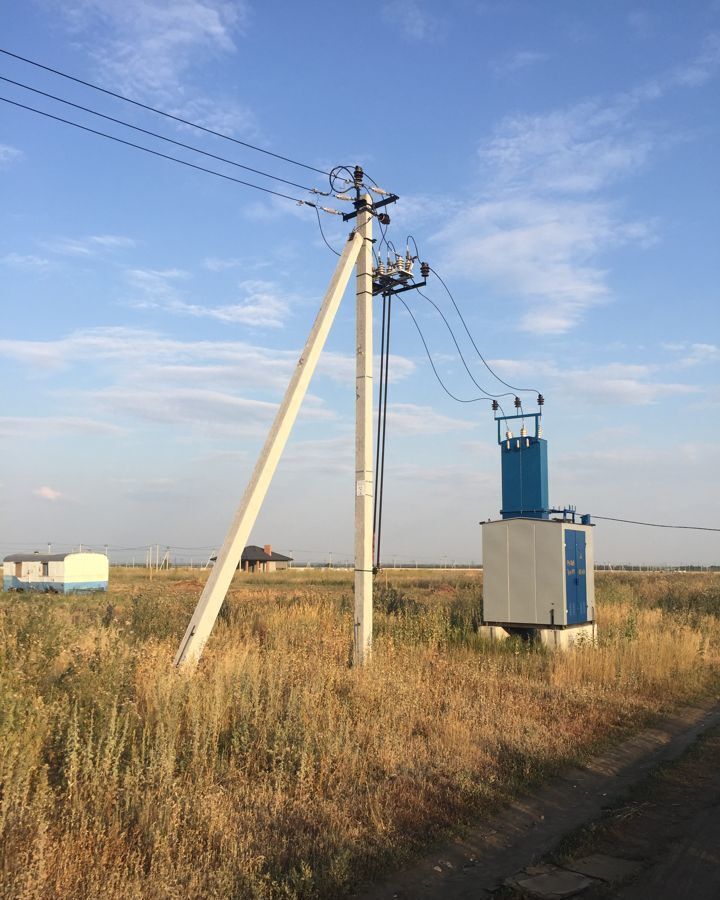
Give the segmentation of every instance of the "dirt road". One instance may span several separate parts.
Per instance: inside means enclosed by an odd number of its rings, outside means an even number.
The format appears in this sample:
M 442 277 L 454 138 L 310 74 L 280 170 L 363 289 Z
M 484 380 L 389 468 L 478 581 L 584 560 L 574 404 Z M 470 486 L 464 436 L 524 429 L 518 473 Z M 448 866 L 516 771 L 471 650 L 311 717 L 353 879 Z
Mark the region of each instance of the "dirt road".
M 635 736 L 592 760 L 587 766 L 569 771 L 529 795 L 518 800 L 492 820 L 471 830 L 465 837 L 425 857 L 412 868 L 396 874 L 383 883 L 368 887 L 358 895 L 365 900 L 466 900 L 496 895 L 508 878 L 550 855 L 567 836 L 601 817 L 604 809 L 616 806 L 635 787 L 662 763 L 677 759 L 703 734 L 720 723 L 720 702 L 683 709 L 665 723 Z M 717 805 L 713 805 L 713 783 L 720 793 L 720 760 L 715 746 L 709 744 L 713 765 L 705 763 L 707 782 L 698 783 L 693 806 L 676 800 L 674 829 L 666 841 L 660 837 L 663 819 L 663 799 L 652 804 L 648 797 L 641 802 L 648 804 L 627 816 L 624 827 L 637 823 L 635 851 L 624 849 L 620 857 L 638 860 L 647 876 L 621 888 L 611 887 L 601 880 L 589 877 L 582 896 L 615 896 L 635 900 L 642 898 L 717 898 L 720 894 L 682 893 L 693 880 L 707 882 L 706 868 L 716 866 L 719 827 Z M 650 816 L 652 807 L 657 818 L 657 832 L 643 843 L 642 814 Z M 617 853 L 618 843 L 627 848 L 629 839 L 618 832 L 604 834 L 610 856 Z M 667 893 L 668 873 L 674 867 L 679 871 L 675 881 L 674 893 Z M 598 834 L 593 835 L 593 852 L 602 852 Z M 675 791 L 688 792 L 681 779 Z M 544 896 L 573 896 L 555 892 Z M 697 776 L 704 764 L 698 763 Z M 629 893 L 611 893 L 622 889 Z

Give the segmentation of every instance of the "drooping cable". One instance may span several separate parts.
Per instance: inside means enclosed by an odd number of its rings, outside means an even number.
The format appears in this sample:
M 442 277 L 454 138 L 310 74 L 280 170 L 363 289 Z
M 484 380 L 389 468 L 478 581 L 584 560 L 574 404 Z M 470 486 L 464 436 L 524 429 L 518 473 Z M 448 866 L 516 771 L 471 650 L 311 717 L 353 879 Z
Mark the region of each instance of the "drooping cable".
M 328 177 L 331 174 L 324 170 L 230 136 L 223 133 L 151 106 L 95 84 L 2 48 L 0 48 L 2 54 L 105 94 L 133 105 L 137 107 L 209 134 L 232 142 L 247 148 Z
M 224 163 L 311 193 L 322 194 L 319 190 L 272 174 L 246 165 L 150 130 L 143 128 L 93 109 L 0 75 L 0 80 L 63 104 L 154 138 L 191 151 Z
M 319 213 L 319 209 L 315 206 L 315 210 L 317 217 L 318 225 L 322 239 L 326 245 L 336 256 L 340 257 L 341 253 L 336 250 L 328 241 L 325 235 Z
M 430 266 L 430 270 L 436 276 L 443 286 L 449 297 L 476 352 L 483 364 L 487 369 L 499 382 L 517 393 L 533 393 L 538 394 L 538 390 L 527 388 L 519 388 L 507 382 L 500 377 L 488 363 L 479 349 L 453 296 L 445 282 L 435 269 Z
M 607 521 L 650 527 L 671 529 L 690 530 L 710 532 L 716 533 L 720 532 L 720 528 L 702 526 L 653 523 L 612 517 L 602 516 L 591 514 L 591 518 Z
M 47 112 L 0 96 L 0 101 L 74 127 L 81 130 L 147 153 L 211 175 L 285 199 L 290 200 L 298 204 L 318 208 L 318 205 L 310 201 L 295 197 L 216 171 L 135 143 Z
M 478 383 L 468 366 L 450 323 L 438 305 L 422 291 L 418 289 L 417 293 L 421 296 L 434 307 L 443 320 L 456 348 L 461 361 L 468 375 L 478 389 L 489 398 L 514 397 L 514 394 L 510 392 L 505 392 L 498 394 L 494 394 L 489 392 Z M 505 413 L 499 403 L 500 410 L 504 417 Z
M 374 507 L 374 540 L 375 560 L 374 567 L 377 572 L 381 566 L 381 537 L 383 510 L 385 455 L 387 424 L 390 344 L 391 307 L 392 297 L 383 295 L 383 319 L 381 343 L 380 376 L 378 407 L 378 430 L 377 439 Z
M 434 374 L 438 382 L 447 395 L 457 402 L 464 403 L 472 403 L 482 401 L 491 402 L 487 396 L 483 396 L 467 399 L 459 398 L 446 387 L 436 368 L 426 340 L 418 323 L 410 308 L 403 298 L 399 296 L 397 297 L 403 305 L 413 321 L 423 344 L 429 361 Z

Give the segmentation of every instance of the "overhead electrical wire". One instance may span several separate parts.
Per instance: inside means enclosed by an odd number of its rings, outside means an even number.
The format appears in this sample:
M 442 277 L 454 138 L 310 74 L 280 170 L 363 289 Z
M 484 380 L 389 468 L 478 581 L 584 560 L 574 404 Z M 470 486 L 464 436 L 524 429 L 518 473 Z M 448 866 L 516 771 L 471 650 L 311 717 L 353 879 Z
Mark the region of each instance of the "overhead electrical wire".
M 197 147 L 130 123 L 121 119 L 109 115 L 31 86 L 0 75 L 0 80 L 55 101 L 149 136 L 227 164 L 308 192 L 327 196 L 329 192 L 322 192 L 315 188 L 304 185 L 243 164 Z
M 410 308 L 401 296 L 396 297 L 403 305 L 413 321 L 423 344 L 429 361 L 436 378 L 445 393 L 457 402 L 464 403 L 472 403 L 480 401 L 490 402 L 490 398 L 486 396 L 464 399 L 457 396 L 448 389 L 437 371 L 428 346 L 422 331 L 417 321 Z
M 720 533 L 720 528 L 702 526 L 653 523 L 612 517 L 602 516 L 591 514 L 591 518 L 601 520 L 649 527 L 686 530 L 692 530 L 709 532 Z
M 107 139 L 145 152 L 152 155 L 211 175 L 285 199 L 290 200 L 299 205 L 304 205 L 335 214 L 340 214 L 337 210 L 328 209 L 310 201 L 292 196 L 260 185 L 237 178 L 150 148 L 135 143 L 64 118 L 22 103 L 0 96 L 0 101 L 71 126 Z
M 430 271 L 436 276 L 443 286 L 449 297 L 478 356 L 490 373 L 503 385 L 518 393 L 540 393 L 535 389 L 517 387 L 507 382 L 500 377 L 488 363 L 480 351 L 475 342 L 463 316 L 455 300 L 446 283 L 434 268 L 430 267 Z
M 341 253 L 339 252 L 330 244 L 325 235 L 319 213 L 319 209 L 315 206 L 315 210 L 317 217 L 318 225 L 322 239 L 326 245 L 336 256 L 340 257 Z
M 382 527 L 387 419 L 389 372 L 391 314 L 392 296 L 383 294 L 381 345 L 380 364 L 380 375 L 378 399 L 377 442 L 376 455 L 373 521 L 374 547 L 375 559 L 374 568 L 377 572 L 381 566 L 381 535 Z
M 65 72 L 12 52 L 0 47 L 0 53 L 22 62 L 64 78 L 107 95 L 131 104 L 137 107 L 193 128 L 277 159 L 323 175 L 329 178 L 331 174 L 327 171 L 266 149 L 215 130 L 133 99 L 119 93 L 71 75 Z
M 478 383 L 468 366 L 450 323 L 438 305 L 422 291 L 418 289 L 417 293 L 433 306 L 441 317 L 454 343 L 462 363 L 468 375 L 478 389 L 489 398 L 510 397 L 516 396 L 511 392 L 506 392 L 498 394 L 494 394 L 489 392 Z M 501 412 L 505 415 L 501 408 Z

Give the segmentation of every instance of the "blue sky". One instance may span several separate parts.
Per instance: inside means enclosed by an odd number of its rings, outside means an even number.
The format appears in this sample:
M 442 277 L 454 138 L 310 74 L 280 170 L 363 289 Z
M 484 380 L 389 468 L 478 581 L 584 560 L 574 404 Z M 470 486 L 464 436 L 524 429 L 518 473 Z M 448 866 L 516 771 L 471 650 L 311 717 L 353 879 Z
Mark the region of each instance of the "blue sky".
M 357 163 L 402 200 L 391 209 L 390 237 L 403 250 L 408 232 L 451 288 L 478 345 L 504 379 L 545 393 L 551 502 L 604 516 L 717 526 L 720 433 L 717 422 L 720 351 L 718 209 L 720 3 L 373 1 L 351 14 L 335 3 L 248 3 L 229 0 L 38 0 L 0 6 L 4 48 L 318 168 Z M 322 242 L 313 210 L 163 161 L 0 103 L 0 267 L 3 316 L 0 350 L 3 383 L 0 551 L 78 543 L 130 547 L 160 542 L 196 556 L 221 542 L 337 259 Z M 383 545 L 386 560 L 480 560 L 479 520 L 497 515 L 500 504 L 499 454 L 488 404 L 456 404 L 438 387 L 410 318 L 400 310 L 394 316 Z M 354 308 L 350 290 L 252 538 L 302 558 L 348 558 L 352 547 Z M 310 187 L 324 187 L 321 176 L 173 123 L 3 56 L 1 75 Z M 719 535 L 602 524 L 595 535 L 599 561 L 717 563 Z M 434 309 L 418 295 L 410 301 L 447 385 L 461 398 L 477 396 Z M 1 82 L 0 95 L 203 164 L 207 161 Z M 427 293 L 449 315 L 475 377 L 492 392 L 499 389 L 475 357 L 440 283 L 431 279 Z M 325 215 L 326 236 L 339 247 L 348 227 Z M 242 172 L 211 160 L 216 169 L 243 178 Z

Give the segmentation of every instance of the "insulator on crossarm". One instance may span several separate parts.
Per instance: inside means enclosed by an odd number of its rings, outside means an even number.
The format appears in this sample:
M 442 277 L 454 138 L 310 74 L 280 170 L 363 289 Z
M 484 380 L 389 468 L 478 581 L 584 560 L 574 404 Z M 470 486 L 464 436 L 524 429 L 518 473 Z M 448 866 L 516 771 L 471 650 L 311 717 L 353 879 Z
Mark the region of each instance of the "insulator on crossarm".
M 421 276 L 426 280 L 429 276 L 430 272 L 430 268 L 429 263 L 425 262 L 421 262 Z
M 520 398 L 517 396 L 515 396 L 514 401 L 514 405 L 517 410 L 522 406 Z
M 493 400 L 492 403 L 492 409 L 495 413 L 499 408 L 499 404 L 497 400 Z
M 542 394 L 538 394 L 537 400 L 537 404 L 540 408 L 544 405 L 545 400 Z

